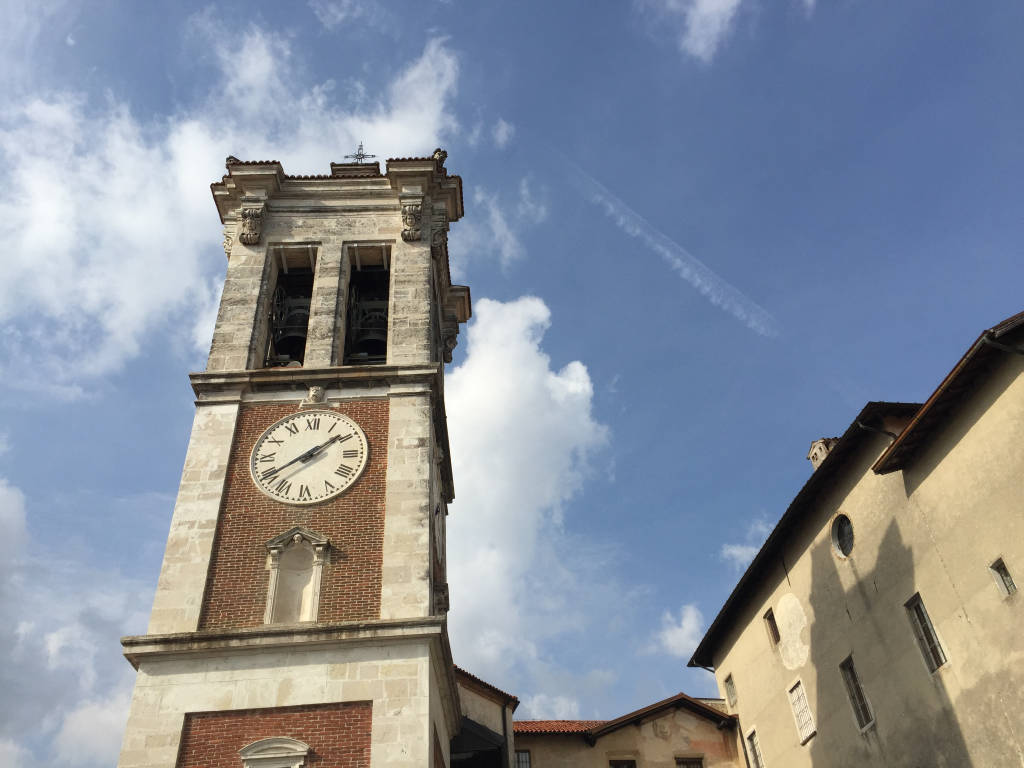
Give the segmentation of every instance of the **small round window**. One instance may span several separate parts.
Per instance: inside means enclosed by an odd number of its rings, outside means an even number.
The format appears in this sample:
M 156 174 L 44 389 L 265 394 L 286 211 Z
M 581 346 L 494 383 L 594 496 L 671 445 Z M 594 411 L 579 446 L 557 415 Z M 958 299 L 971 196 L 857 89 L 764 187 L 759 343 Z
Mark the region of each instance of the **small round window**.
M 846 515 L 840 514 L 833 521 L 831 532 L 832 543 L 836 551 L 844 557 L 848 556 L 852 550 L 854 541 L 854 537 L 852 524 L 850 520 Z

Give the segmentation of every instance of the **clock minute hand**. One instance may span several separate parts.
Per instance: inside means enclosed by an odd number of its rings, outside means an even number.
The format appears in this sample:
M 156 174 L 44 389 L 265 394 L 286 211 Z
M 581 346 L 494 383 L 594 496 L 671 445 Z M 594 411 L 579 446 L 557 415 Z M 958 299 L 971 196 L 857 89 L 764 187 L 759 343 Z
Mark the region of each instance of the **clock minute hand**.
M 289 466 L 298 462 L 304 462 L 313 457 L 329 445 L 337 440 L 339 436 L 335 436 L 324 443 L 309 449 L 281 466 L 263 474 L 261 478 L 268 479 Z

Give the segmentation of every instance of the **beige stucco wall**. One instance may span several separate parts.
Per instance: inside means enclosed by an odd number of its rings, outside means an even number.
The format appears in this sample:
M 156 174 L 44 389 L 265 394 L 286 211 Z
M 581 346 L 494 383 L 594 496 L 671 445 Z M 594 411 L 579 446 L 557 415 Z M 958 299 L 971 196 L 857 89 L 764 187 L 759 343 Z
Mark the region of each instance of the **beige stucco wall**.
M 813 766 L 1024 765 L 1024 640 L 1018 628 L 1024 625 L 1020 595 L 1004 598 L 988 567 L 1001 555 L 1020 584 L 1024 578 L 1024 360 L 1007 354 L 997 369 L 957 411 L 928 448 L 906 470 L 878 477 L 869 467 L 889 442 L 881 435 L 847 465 L 851 471 L 824 494 L 750 599 L 733 631 L 715 652 L 716 677 L 724 696 L 724 678 L 732 673 L 738 693 L 737 711 L 745 734 L 756 728 L 766 766 Z M 919 592 L 949 661 L 929 674 L 903 604 Z M 875 716 L 875 724 L 860 733 L 838 667 L 850 653 Z M 817 734 L 801 747 L 786 691 L 800 679 L 817 723 Z M 830 523 L 839 511 L 849 516 L 854 526 L 855 542 L 850 558 L 839 558 L 831 546 Z M 770 642 L 761 616 L 772 606 L 783 638 L 777 648 Z
M 719 730 L 716 724 L 685 709 L 670 710 L 641 723 L 639 727 L 629 724 L 599 738 L 593 747 L 589 746 L 580 734 L 564 735 L 516 734 L 514 749 L 530 751 L 531 768 L 607 768 L 611 759 L 635 759 L 638 768 L 675 768 L 678 757 L 703 757 L 705 768 L 738 768 L 743 765 L 742 756 L 737 754 L 735 738 L 730 728 Z

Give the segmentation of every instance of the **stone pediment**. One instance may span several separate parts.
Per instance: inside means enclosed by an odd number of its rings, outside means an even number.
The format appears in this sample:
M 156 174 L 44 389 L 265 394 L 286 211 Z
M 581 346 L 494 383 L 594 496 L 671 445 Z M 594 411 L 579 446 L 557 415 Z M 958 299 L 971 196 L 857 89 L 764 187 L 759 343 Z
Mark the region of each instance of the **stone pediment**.
M 313 531 L 302 526 L 296 526 L 266 542 L 267 549 L 271 551 L 279 550 L 287 546 L 294 541 L 296 536 L 300 537 L 311 545 L 315 550 L 320 551 L 324 548 L 330 545 L 329 539 Z

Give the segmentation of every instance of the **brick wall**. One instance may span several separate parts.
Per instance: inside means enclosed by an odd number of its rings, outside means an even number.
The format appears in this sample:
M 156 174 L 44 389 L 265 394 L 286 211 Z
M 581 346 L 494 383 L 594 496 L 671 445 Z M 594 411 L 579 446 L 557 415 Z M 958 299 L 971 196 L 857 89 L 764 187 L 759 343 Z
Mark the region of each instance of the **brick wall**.
M 345 401 L 337 410 L 355 420 L 366 434 L 369 447 L 369 463 L 360 478 L 341 495 L 318 504 L 294 506 L 281 503 L 263 494 L 254 484 L 249 473 L 249 456 L 256 439 L 275 421 L 298 410 L 296 405 L 251 405 L 241 409 L 229 460 L 228 471 L 200 621 L 200 630 L 262 626 L 270 577 L 266 567 L 266 541 L 299 524 L 329 538 L 332 544 L 331 561 L 323 570 L 318 621 L 376 620 L 380 615 L 382 547 L 388 431 L 388 400 Z
M 325 768 L 370 768 L 372 708 L 371 702 L 351 702 L 321 705 L 195 713 L 186 714 L 176 768 L 241 768 L 239 750 L 252 742 L 269 737 L 289 737 L 303 742 L 312 748 L 304 765 Z

